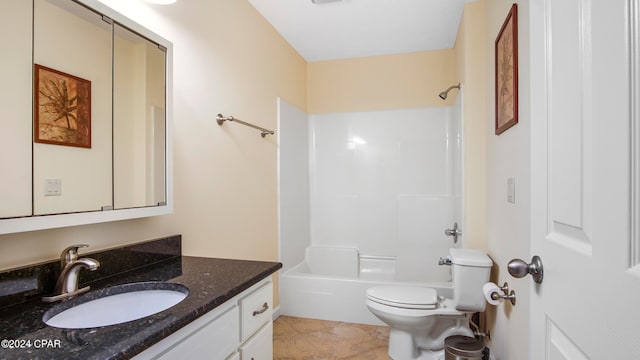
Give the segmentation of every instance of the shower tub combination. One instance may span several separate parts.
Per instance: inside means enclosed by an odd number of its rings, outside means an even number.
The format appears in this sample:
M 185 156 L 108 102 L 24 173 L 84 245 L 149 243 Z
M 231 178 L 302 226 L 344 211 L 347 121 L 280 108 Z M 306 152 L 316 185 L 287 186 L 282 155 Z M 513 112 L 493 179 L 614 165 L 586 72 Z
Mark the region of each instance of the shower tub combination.
M 280 314 L 290 316 L 375 325 L 385 325 L 368 310 L 365 304 L 367 288 L 384 285 L 408 285 L 434 288 L 440 296 L 451 298 L 453 289 L 450 281 L 417 282 L 413 281 L 400 281 L 395 278 L 395 257 L 369 256 L 360 255 L 356 248 L 323 247 L 311 246 L 306 249 L 304 261 L 285 271 L 280 277 Z M 443 273 L 435 262 L 433 273 Z M 443 257 L 449 254 L 442 254 Z

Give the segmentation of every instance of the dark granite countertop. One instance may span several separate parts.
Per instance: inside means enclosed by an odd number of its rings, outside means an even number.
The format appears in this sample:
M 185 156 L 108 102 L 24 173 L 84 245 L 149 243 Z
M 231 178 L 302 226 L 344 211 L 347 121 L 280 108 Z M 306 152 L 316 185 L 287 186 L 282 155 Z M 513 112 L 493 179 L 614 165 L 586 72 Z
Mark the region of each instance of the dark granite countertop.
M 36 299 L 3 308 L 0 312 L 0 359 L 127 359 L 143 351 L 159 341 L 235 296 L 281 268 L 282 264 L 275 262 L 268 262 L 179 256 L 163 260 L 128 273 L 91 282 L 92 291 L 116 285 L 135 282 L 160 281 L 181 284 L 189 288 L 189 295 L 177 305 L 154 315 L 126 323 L 104 327 L 85 329 L 62 329 L 50 327 L 43 323 L 42 318 L 43 314 L 55 305 Z M 5 340 L 20 340 L 25 347 L 11 349 Z M 26 347 L 29 340 L 31 347 Z

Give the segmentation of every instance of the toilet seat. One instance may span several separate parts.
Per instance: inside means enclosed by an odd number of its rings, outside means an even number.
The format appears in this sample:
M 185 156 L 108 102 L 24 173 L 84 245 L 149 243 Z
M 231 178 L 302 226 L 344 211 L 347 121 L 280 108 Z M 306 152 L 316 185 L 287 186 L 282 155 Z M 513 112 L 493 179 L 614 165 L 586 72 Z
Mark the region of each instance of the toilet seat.
M 436 308 L 438 301 L 437 293 L 435 289 L 423 287 L 405 286 L 381 286 L 367 289 L 367 298 L 372 301 L 385 305 L 399 308 L 427 310 Z

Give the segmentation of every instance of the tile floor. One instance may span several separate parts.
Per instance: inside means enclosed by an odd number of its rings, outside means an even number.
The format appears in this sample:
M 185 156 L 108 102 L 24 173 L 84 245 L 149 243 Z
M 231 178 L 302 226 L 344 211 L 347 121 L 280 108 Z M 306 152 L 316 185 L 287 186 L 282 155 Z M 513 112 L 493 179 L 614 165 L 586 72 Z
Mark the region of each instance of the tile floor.
M 280 316 L 274 323 L 274 359 L 281 360 L 295 359 L 314 360 L 341 359 L 388 360 L 387 349 L 389 331 L 387 327 L 366 325 L 298 318 L 285 316 Z

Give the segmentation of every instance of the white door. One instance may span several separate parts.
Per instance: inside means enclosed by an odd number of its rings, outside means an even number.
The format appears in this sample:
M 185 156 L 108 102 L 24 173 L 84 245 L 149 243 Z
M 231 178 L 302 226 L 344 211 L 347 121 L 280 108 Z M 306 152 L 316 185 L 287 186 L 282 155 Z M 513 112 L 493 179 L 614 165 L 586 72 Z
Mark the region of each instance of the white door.
M 532 207 L 531 239 L 533 255 L 540 255 L 544 264 L 544 282 L 532 288 L 531 310 L 532 336 L 530 359 L 640 359 L 640 275 L 638 194 L 639 189 L 638 134 L 639 81 L 636 72 L 640 70 L 637 38 L 638 6 L 640 0 L 529 0 L 530 19 L 532 101 L 531 105 L 532 153 L 531 165 Z

